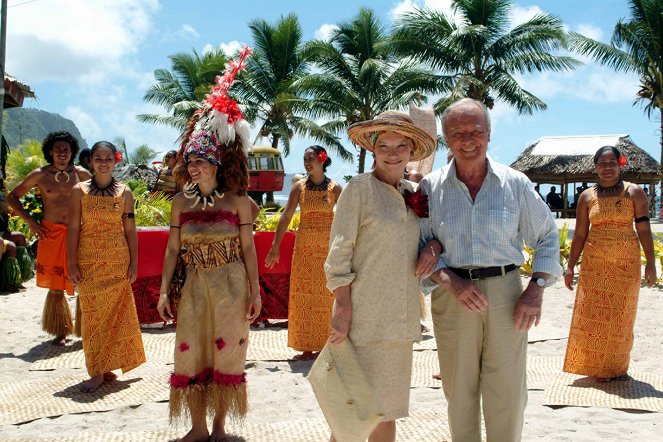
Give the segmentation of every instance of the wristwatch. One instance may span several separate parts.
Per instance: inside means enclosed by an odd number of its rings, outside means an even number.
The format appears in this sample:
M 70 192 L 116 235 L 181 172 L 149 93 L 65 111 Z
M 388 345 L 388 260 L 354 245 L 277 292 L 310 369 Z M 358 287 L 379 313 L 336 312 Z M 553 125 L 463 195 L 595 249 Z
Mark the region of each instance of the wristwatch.
M 546 284 L 546 282 L 544 278 L 540 277 L 536 278 L 532 278 L 530 282 L 532 282 L 536 284 L 538 286 L 542 288 L 544 288 Z

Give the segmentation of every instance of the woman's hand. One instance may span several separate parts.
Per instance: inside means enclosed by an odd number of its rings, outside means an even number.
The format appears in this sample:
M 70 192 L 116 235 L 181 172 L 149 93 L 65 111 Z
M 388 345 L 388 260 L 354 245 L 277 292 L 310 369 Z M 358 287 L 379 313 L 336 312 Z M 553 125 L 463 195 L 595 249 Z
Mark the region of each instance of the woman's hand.
M 72 264 L 74 265 L 69 265 L 68 270 L 68 278 L 69 282 L 73 285 L 78 285 L 82 280 L 82 278 L 80 270 L 77 264 Z
M 271 268 L 279 262 L 280 256 L 280 247 L 277 247 L 273 244 L 265 260 L 265 267 L 267 268 Z
M 127 278 L 130 283 L 132 283 L 136 281 L 137 277 L 137 267 L 138 267 L 137 263 L 131 262 L 130 262 L 127 273 Z
M 570 290 L 573 291 L 574 270 L 573 268 L 568 268 L 564 275 L 564 279 L 566 287 Z
M 259 286 L 255 289 L 252 288 L 249 297 L 248 301 L 247 314 L 246 319 L 252 324 L 259 315 L 261 310 L 261 300 Z
M 441 244 L 436 240 L 431 240 L 422 248 L 417 261 L 415 273 L 417 277 L 425 277 L 431 274 L 434 270 L 439 260 L 441 249 Z
M 174 319 L 172 312 L 171 313 L 170 301 L 167 293 L 160 294 L 160 295 L 157 307 L 158 312 L 161 318 L 166 322 Z
M 645 275 L 644 275 L 646 287 L 652 287 L 653 284 L 657 281 L 657 277 L 655 263 L 653 262 L 648 262 L 645 267 Z
M 352 314 L 352 308 L 350 303 L 344 304 L 340 304 L 337 302 L 334 308 L 334 313 L 331 321 L 330 328 L 331 333 L 330 335 L 329 342 L 333 344 L 340 344 L 345 340 L 349 332 Z

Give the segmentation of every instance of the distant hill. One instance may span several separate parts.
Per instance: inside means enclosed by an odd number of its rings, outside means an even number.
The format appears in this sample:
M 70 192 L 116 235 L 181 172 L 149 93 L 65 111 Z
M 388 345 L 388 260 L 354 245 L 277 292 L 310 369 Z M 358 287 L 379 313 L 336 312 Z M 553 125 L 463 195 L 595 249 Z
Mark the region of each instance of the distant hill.
M 10 149 L 28 140 L 33 140 L 42 141 L 48 133 L 55 131 L 67 131 L 74 135 L 78 140 L 81 149 L 88 147 L 87 142 L 84 140 L 75 124 L 71 120 L 67 119 L 56 113 L 52 113 L 37 109 L 29 108 L 13 108 L 4 110 L 4 118 L 2 131 L 10 147 Z

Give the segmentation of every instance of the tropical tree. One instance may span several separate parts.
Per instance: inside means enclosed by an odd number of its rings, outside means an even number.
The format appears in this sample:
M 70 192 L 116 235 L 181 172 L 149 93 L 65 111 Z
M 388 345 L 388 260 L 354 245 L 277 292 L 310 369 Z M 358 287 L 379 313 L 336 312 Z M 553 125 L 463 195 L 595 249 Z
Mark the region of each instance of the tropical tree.
M 238 101 L 245 116 L 249 122 L 254 123 L 259 132 L 259 136 L 271 138 L 271 146 L 275 148 L 282 144 L 283 153 L 287 156 L 290 152 L 291 141 L 295 134 L 315 139 L 337 153 L 341 158 L 350 159 L 352 154 L 345 150 L 337 137 L 321 126 L 295 112 L 293 101 L 297 97 L 293 88 L 293 83 L 307 75 L 308 71 L 307 65 L 301 55 L 302 43 L 302 28 L 295 13 L 280 18 L 274 25 L 260 19 L 252 21 L 249 25 L 253 38 L 253 56 L 246 61 L 246 69 L 240 72 L 238 80 L 230 92 Z
M 430 73 L 398 58 L 392 49 L 389 33 L 370 9 L 362 8 L 357 16 L 335 28 L 329 41 L 315 40 L 305 46 L 303 56 L 314 64 L 320 71 L 299 79 L 295 85 L 296 91 L 306 98 L 296 100 L 297 108 L 313 118 L 333 118 L 323 127 L 336 133 L 344 132 L 351 123 L 372 119 L 383 111 L 402 108 L 411 102 L 425 100 L 423 93 L 439 93 L 449 88 L 450 84 L 447 79 Z M 361 148 L 359 152 L 358 173 L 364 172 L 366 151 Z
M 159 153 L 151 149 L 148 145 L 144 144 L 137 147 L 130 152 L 127 147 L 126 140 L 123 138 L 117 138 L 115 141 L 123 155 L 123 161 L 125 164 L 140 165 L 146 165 Z
M 546 103 L 523 88 L 513 75 L 549 71 L 555 72 L 570 70 L 579 65 L 578 61 L 568 56 L 556 55 L 557 51 L 565 47 L 566 33 L 559 18 L 549 13 L 540 13 L 529 20 L 510 29 L 509 13 L 513 2 L 509 0 L 452 0 L 453 18 L 434 9 L 420 8 L 404 14 L 397 22 L 394 34 L 394 49 L 403 56 L 409 56 L 431 68 L 444 74 L 453 85 L 452 89 L 435 104 L 436 111 L 441 112 L 451 103 L 463 97 L 469 97 L 483 102 L 487 107 L 493 109 L 495 98 L 513 107 L 521 114 L 531 114 L 536 110 L 546 110 Z
M 606 43 L 599 42 L 576 33 L 571 34 L 571 48 L 580 54 L 594 58 L 597 62 L 610 67 L 617 71 L 634 73 L 639 76 L 640 85 L 633 104 L 642 104 L 648 119 L 656 112 L 661 119 L 660 124 L 661 173 L 663 176 L 663 0 L 629 0 L 630 17 L 619 20 L 615 26 L 610 42 Z M 663 195 L 663 180 L 660 186 L 660 194 Z
M 173 127 L 183 132 L 186 124 L 214 83 L 216 75 L 221 74 L 228 59 L 222 49 L 214 49 L 204 52 L 202 56 L 195 50 L 191 53 L 179 53 L 169 56 L 171 64 L 170 70 L 166 69 L 155 69 L 154 74 L 156 83 L 150 87 L 143 97 L 145 102 L 162 106 L 166 109 L 166 114 L 141 114 L 136 117 L 141 121 Z

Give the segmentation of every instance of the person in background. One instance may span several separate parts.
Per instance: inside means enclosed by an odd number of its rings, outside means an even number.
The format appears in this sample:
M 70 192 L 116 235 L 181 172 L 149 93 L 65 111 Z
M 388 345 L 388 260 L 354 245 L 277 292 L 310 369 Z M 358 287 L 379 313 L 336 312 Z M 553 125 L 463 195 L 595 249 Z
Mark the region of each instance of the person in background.
M 62 131 L 49 133 L 42 144 L 43 155 L 48 164 L 29 173 L 26 178 L 13 189 L 8 197 L 8 202 L 14 212 L 25 221 L 38 240 L 36 286 L 49 289 L 42 317 L 42 327 L 45 332 L 55 336 L 51 344 L 60 346 L 65 345 L 66 336 L 74 332 L 70 309 L 64 293 L 74 296 L 74 288 L 69 282 L 67 276 L 68 271 L 66 246 L 67 226 L 69 215 L 69 204 L 73 187 L 82 181 L 89 180 L 93 176 L 84 168 L 73 164 L 79 148 L 77 139 L 70 133 Z M 42 203 L 43 217 L 40 223 L 36 222 L 23 207 L 20 198 L 35 188 L 40 191 Z
M 657 280 L 653 242 L 649 220 L 648 201 L 645 192 L 637 185 L 621 180 L 621 169 L 626 166 L 626 159 L 616 147 L 604 146 L 597 151 L 593 158 L 599 182 L 589 191 L 583 192 L 579 199 L 576 224 L 566 272 L 564 276 L 566 288 L 573 290 L 574 269 L 582 253 L 576 297 L 564 365 L 564 371 L 593 377 L 600 381 L 622 380 L 626 378 L 633 344 L 633 331 L 641 282 L 641 245 L 646 258 L 644 283 L 650 288 Z
M 333 295 L 326 287 L 326 280 L 323 267 L 329 248 L 329 235 L 334 215 L 334 206 L 342 190 L 341 186 L 325 174 L 332 161 L 323 147 L 315 145 L 305 149 L 303 161 L 308 176 L 293 185 L 286 205 L 278 224 L 272 245 L 265 261 L 265 266 L 270 269 L 279 261 L 281 241 L 298 206 L 300 207 L 300 222 L 295 241 L 292 263 L 288 309 L 288 346 L 303 353 L 295 356 L 295 360 L 313 359 L 324 346 L 329 336 L 329 326 L 332 315 Z
M 177 164 L 177 151 L 172 150 L 167 152 L 164 158 L 164 166 L 159 170 L 156 182 L 153 188 L 153 191 L 160 191 L 172 197 L 177 193 L 180 189 L 173 174 L 174 169 Z
M 562 198 L 556 191 L 556 187 L 551 185 L 551 190 L 547 195 L 545 200 L 549 207 L 550 207 L 551 211 L 555 211 L 563 208 L 564 203 Z M 560 218 L 560 213 L 556 211 L 556 218 Z
M 91 150 L 87 148 L 85 148 L 80 151 L 78 158 L 79 165 L 87 170 L 91 172 L 92 171 L 91 164 Z

